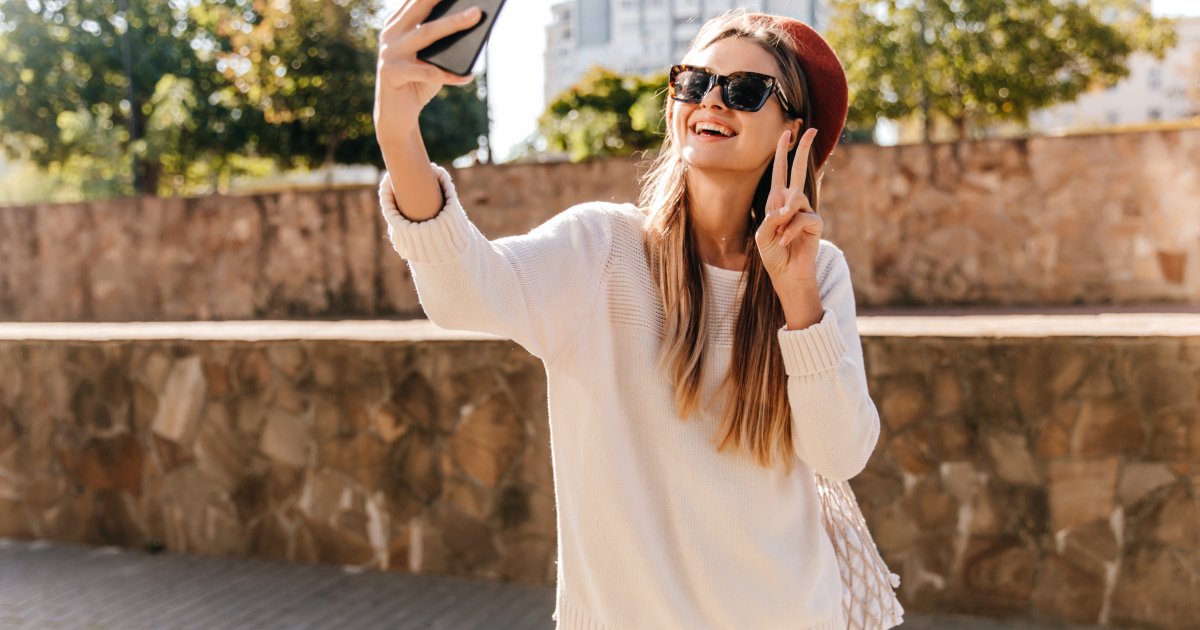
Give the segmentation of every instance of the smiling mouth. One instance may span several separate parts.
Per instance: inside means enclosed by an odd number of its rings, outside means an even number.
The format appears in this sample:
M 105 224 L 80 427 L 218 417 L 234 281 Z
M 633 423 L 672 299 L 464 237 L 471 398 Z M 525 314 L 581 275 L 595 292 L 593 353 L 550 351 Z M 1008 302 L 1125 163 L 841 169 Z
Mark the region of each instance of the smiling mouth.
M 693 124 L 689 129 L 692 133 L 703 137 L 720 138 L 730 138 L 738 135 L 733 130 L 718 124 L 706 122 L 701 122 Z

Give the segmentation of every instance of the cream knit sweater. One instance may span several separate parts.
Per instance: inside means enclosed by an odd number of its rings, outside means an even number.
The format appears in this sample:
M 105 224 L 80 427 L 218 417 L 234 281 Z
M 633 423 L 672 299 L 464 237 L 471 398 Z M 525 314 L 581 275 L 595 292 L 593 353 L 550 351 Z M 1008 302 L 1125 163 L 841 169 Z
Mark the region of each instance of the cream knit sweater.
M 447 204 L 434 219 L 413 223 L 399 213 L 388 176 L 380 183 L 381 204 L 392 246 L 408 263 L 426 315 L 440 327 L 491 333 L 512 339 L 544 362 L 548 383 L 549 417 L 558 531 L 556 619 L 558 630 L 842 629 L 841 586 L 835 554 L 821 523 L 812 470 L 839 481 L 861 472 L 877 441 L 880 420 L 867 388 L 849 269 L 840 249 L 822 239 L 816 261 L 824 314 L 822 321 L 803 330 L 777 332 L 788 378 L 786 394 L 793 413 L 795 449 L 801 463 L 789 474 L 760 467 L 747 455 L 717 452 L 710 440 L 718 427 L 724 398 L 712 397 L 728 365 L 742 273 L 705 265 L 711 345 L 704 371 L 703 409 L 682 421 L 672 405 L 672 385 L 656 367 L 664 321 L 641 245 L 642 215 L 634 205 L 594 202 L 571 207 L 526 234 L 488 241 L 465 215 L 447 171 L 434 164 Z

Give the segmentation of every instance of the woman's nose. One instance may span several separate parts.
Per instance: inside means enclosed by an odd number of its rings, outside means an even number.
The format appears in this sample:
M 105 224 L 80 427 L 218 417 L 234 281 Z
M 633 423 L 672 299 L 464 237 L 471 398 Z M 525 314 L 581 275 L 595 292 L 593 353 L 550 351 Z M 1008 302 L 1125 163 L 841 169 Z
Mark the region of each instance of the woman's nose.
M 700 104 L 710 107 L 719 107 L 724 108 L 725 105 L 723 99 L 721 86 L 719 82 L 714 81 L 709 89 L 702 99 Z

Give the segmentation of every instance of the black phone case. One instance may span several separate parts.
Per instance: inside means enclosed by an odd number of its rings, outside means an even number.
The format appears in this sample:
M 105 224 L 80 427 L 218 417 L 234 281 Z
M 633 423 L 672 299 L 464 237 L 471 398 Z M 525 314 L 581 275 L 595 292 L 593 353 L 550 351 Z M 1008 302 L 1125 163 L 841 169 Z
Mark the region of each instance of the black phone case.
M 431 44 L 417 53 L 418 58 L 460 76 L 467 76 L 473 67 L 483 47 L 490 35 L 495 19 L 503 6 L 505 0 L 441 0 L 432 10 L 424 22 L 429 22 L 449 14 L 459 13 L 475 6 L 479 6 L 483 13 L 481 18 L 472 28 L 449 35 Z

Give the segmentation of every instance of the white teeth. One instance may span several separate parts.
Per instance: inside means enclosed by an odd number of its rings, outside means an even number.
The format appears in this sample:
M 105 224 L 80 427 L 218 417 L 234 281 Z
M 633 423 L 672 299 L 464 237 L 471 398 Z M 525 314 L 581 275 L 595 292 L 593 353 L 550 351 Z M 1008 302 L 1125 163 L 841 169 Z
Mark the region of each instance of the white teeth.
M 716 132 L 726 137 L 730 137 L 734 135 L 733 131 L 727 127 L 713 122 L 702 121 L 695 124 L 693 128 L 693 131 L 698 134 L 703 131 L 707 130 Z

